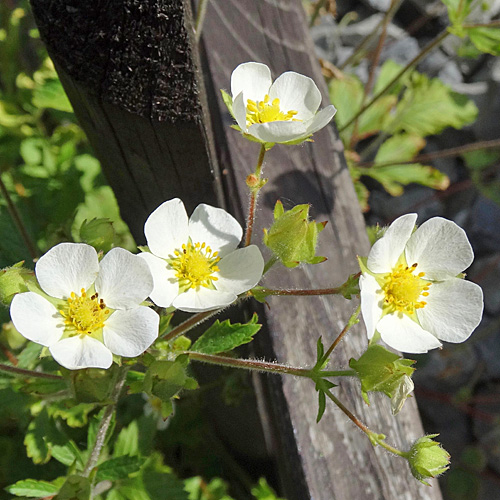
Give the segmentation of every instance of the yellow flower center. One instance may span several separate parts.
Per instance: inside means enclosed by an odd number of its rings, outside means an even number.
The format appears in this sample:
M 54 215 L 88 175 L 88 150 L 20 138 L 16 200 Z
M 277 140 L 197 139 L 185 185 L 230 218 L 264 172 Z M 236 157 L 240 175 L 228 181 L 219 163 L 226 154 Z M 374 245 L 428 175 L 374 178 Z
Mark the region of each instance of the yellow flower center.
M 384 308 L 389 313 L 398 311 L 406 314 L 413 315 L 417 309 L 423 308 L 427 303 L 423 300 L 419 300 L 421 296 L 426 297 L 430 294 L 428 292 L 431 282 L 422 279 L 425 275 L 424 271 L 414 275 L 417 265 L 416 263 L 411 266 L 400 264 L 393 268 L 392 272 L 386 275 L 382 286 L 382 290 L 384 294 Z
M 175 258 L 171 259 L 170 264 L 176 272 L 176 276 L 179 282 L 179 287 L 183 292 L 190 288 L 198 288 L 200 285 L 211 289 L 213 281 L 219 280 L 213 273 L 220 271 L 216 264 L 221 260 L 218 256 L 218 252 L 213 252 L 211 248 L 204 243 L 200 243 L 192 244 L 190 241 L 187 245 L 183 244 L 181 250 L 174 250 Z
M 64 318 L 65 324 L 69 330 L 77 334 L 87 334 L 91 335 L 99 329 L 103 327 L 110 311 L 106 306 L 103 300 L 98 298 L 98 293 L 94 293 L 90 298 L 82 287 L 80 296 L 77 296 L 75 292 L 72 292 L 65 305 L 59 312 Z
M 293 117 L 299 112 L 292 110 L 285 112 L 280 109 L 280 102 L 278 98 L 276 98 L 271 102 L 268 94 L 266 94 L 263 101 L 254 101 L 249 99 L 247 102 L 247 111 L 246 118 L 248 127 L 256 123 L 264 123 L 278 121 L 302 121 Z

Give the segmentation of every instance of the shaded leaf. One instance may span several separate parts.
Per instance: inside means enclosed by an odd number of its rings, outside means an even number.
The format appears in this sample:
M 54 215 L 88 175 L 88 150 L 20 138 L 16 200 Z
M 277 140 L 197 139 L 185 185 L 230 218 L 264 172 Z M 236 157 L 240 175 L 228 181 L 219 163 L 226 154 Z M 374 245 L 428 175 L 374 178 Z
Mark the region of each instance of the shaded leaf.
M 46 80 L 41 84 L 34 88 L 32 101 L 33 105 L 39 108 L 50 108 L 67 112 L 73 112 L 72 107 L 59 80 L 55 78 Z
M 133 456 L 123 455 L 104 462 L 98 466 L 96 481 L 110 480 L 113 481 L 127 477 L 130 474 L 138 471 L 144 463 L 146 459 L 138 456 Z

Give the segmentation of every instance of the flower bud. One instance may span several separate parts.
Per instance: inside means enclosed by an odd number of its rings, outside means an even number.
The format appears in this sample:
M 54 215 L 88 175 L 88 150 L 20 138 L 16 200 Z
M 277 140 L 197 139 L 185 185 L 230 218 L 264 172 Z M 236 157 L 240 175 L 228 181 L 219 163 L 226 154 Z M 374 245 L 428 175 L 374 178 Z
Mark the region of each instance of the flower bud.
M 413 476 L 424 484 L 429 485 L 425 480 L 427 478 L 433 478 L 438 476 L 445 472 L 449 467 L 450 455 L 439 443 L 432 439 L 439 434 L 434 434 L 421 437 L 414 443 L 410 450 L 408 459 L 411 471 Z
M 369 404 L 367 392 L 382 392 L 392 399 L 391 406 L 393 414 L 399 413 L 406 399 L 412 391 L 414 386 L 411 377 L 415 369 L 411 366 L 415 362 L 412 360 L 405 359 L 396 354 L 389 351 L 381 345 L 375 344 L 368 347 L 364 354 L 357 360 L 352 358 L 349 363 L 350 367 L 355 370 L 361 382 L 362 396 L 366 403 Z
M 323 262 L 326 258 L 315 255 L 317 243 L 318 235 L 324 228 L 327 222 L 319 223 L 313 221 L 309 221 L 309 205 L 305 204 L 296 206 L 285 213 L 282 203 L 278 200 L 275 206 L 274 213 L 275 220 L 269 230 L 264 230 L 264 242 L 280 260 L 285 266 L 291 268 L 295 267 L 301 263 L 315 264 Z

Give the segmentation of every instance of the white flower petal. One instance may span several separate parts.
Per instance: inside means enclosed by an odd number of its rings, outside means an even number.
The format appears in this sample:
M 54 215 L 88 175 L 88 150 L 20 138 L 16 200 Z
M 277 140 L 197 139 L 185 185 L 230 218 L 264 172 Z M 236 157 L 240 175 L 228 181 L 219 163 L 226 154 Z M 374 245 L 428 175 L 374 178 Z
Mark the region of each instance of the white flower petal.
M 375 242 L 369 254 L 367 264 L 368 269 L 374 273 L 385 273 L 390 272 L 397 262 L 399 258 L 403 253 L 405 246 L 413 231 L 417 218 L 417 214 L 407 214 L 396 219 L 389 227 L 382 238 Z M 410 266 L 413 262 L 409 262 Z
M 95 284 L 96 290 L 107 306 L 113 309 L 128 309 L 136 306 L 148 297 L 153 289 L 153 279 L 148 265 L 144 260 L 124 249 L 120 248 L 114 248 L 103 258 L 100 264 L 100 272 Z
M 272 79 L 270 69 L 264 64 L 253 62 L 247 62 L 239 65 L 233 72 L 231 76 L 231 93 L 233 98 L 242 92 L 245 106 L 246 106 L 248 99 L 256 101 L 262 101 L 269 92 L 272 83 Z
M 145 252 L 138 255 L 138 257 L 143 259 L 148 265 L 153 277 L 154 284 L 153 289 L 150 295 L 151 300 L 158 306 L 163 307 L 170 307 L 174 299 L 179 293 L 178 281 L 175 277 L 175 273 L 168 265 L 166 261 L 149 253 Z
M 155 341 L 158 336 L 159 322 L 159 317 L 157 313 L 148 307 L 140 306 L 135 308 L 121 311 L 115 311 L 108 319 L 103 329 L 103 339 L 106 346 L 114 354 L 127 357 L 134 357 L 141 354 Z
M 64 331 L 64 322 L 62 317 L 55 307 L 43 297 L 33 292 L 27 292 L 15 295 L 11 303 L 10 310 L 11 319 L 16 329 L 27 339 L 45 346 L 50 346 L 60 339 Z
M 311 121 L 306 124 L 307 135 L 311 135 L 327 125 L 332 119 L 336 112 L 336 108 L 332 105 L 330 105 L 319 111 L 314 117 L 313 117 Z
M 285 72 L 277 78 L 270 88 L 269 94 L 271 103 L 277 97 L 280 101 L 280 110 L 285 113 L 292 110 L 298 112 L 296 118 L 302 120 L 309 120 L 316 112 L 321 102 L 321 94 L 314 81 L 309 77 L 293 72 Z
M 221 258 L 235 249 L 241 240 L 243 234 L 243 230 L 237 220 L 225 210 L 201 203 L 194 211 L 189 221 L 189 235 L 193 243 L 206 243 L 214 251 L 218 251 Z
M 483 294 L 481 288 L 474 283 L 457 278 L 453 278 L 442 282 L 436 282 L 431 285 L 429 292 L 429 296 L 425 299 L 427 303 L 423 308 L 417 310 L 417 315 L 423 328 L 431 332 L 440 339 L 449 342 L 457 343 L 465 341 L 471 334 L 481 321 L 483 309 Z
M 227 306 L 236 300 L 236 295 L 232 293 L 219 291 L 200 287 L 198 290 L 194 289 L 190 289 L 184 293 L 181 294 L 174 300 L 173 305 L 177 309 L 188 312 L 201 312 L 216 309 Z
M 237 295 L 255 286 L 261 280 L 265 262 L 259 249 L 255 244 L 250 246 L 236 250 L 225 257 L 218 263 L 219 271 L 214 275 L 219 279 L 213 283 L 218 291 L 230 292 Z
M 361 293 L 361 308 L 363 319 L 365 323 L 368 338 L 371 339 L 375 332 L 378 322 L 382 315 L 382 309 L 379 304 L 383 299 L 383 295 L 380 286 L 377 282 L 374 277 L 367 274 L 362 274 L 360 277 L 359 282 Z
M 388 345 L 393 348 L 400 351 L 410 353 L 424 353 L 431 349 L 442 347 L 438 339 L 404 314 L 400 313 L 392 313 L 384 316 L 377 324 L 377 330 L 380 332 L 382 340 Z
M 421 225 L 408 241 L 406 248 L 406 255 L 408 264 L 418 263 L 417 272 L 426 272 L 426 278 L 437 280 L 457 275 L 469 267 L 473 260 L 473 252 L 465 231 L 452 221 L 438 217 L 434 217 Z
M 233 101 L 233 114 L 236 121 L 238 125 L 244 133 L 247 129 L 246 118 L 247 109 L 243 100 L 243 93 L 239 93 Z
M 149 249 L 154 254 L 160 257 L 166 258 L 184 243 L 186 243 L 188 238 L 188 217 L 183 203 L 180 199 L 176 198 L 165 202 L 152 212 L 145 224 L 145 234 Z
M 259 123 L 251 125 L 246 132 L 263 142 L 278 143 L 288 142 L 293 140 L 297 140 L 308 136 L 305 124 L 297 121 L 274 121 L 276 122 Z
M 35 273 L 38 281 L 41 287 L 48 295 L 58 298 L 68 298 L 73 291 L 79 295 L 82 288 L 87 289 L 93 284 L 97 276 L 99 269 L 99 264 L 96 250 L 92 247 L 83 243 L 61 243 L 51 249 L 39 259 L 35 267 Z
M 111 351 L 101 342 L 93 338 L 86 335 L 81 336 L 77 336 L 66 338 L 50 346 L 49 349 L 54 359 L 61 365 L 68 369 L 73 370 L 87 368 L 101 368 L 106 369 L 111 366 L 113 359 Z

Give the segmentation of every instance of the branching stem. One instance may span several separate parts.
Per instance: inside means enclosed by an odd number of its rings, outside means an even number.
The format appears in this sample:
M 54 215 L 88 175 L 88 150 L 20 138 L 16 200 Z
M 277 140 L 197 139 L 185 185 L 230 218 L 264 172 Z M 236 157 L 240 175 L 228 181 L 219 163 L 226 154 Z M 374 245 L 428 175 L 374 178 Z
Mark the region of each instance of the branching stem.
M 0 371 L 2 371 L 26 377 L 30 377 L 46 379 L 55 380 L 63 380 L 63 377 L 58 375 L 40 372 L 20 368 L 3 364 L 0 364 Z

